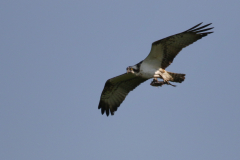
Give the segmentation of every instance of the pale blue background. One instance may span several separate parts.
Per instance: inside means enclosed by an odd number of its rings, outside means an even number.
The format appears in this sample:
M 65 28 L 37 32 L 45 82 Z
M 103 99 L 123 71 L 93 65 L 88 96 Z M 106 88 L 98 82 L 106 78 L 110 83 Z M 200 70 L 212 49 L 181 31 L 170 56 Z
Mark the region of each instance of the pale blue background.
M 60 0 L 20 1 L 1 0 L 0 6 L 0 160 L 92 160 L 162 160 L 240 160 L 240 86 L 239 82 L 240 56 L 240 0 L 208 0 L 194 1 L 190 0 L 148 1 L 88 1 L 66 1 Z M 187 30 L 200 22 L 213 23 L 214 33 L 186 48 L 175 58 L 174 62 L 167 70 L 173 72 L 186 74 L 186 80 L 175 88 L 170 86 L 155 88 L 149 85 L 151 81 L 147 81 L 129 94 L 114 116 L 106 117 L 97 109 L 101 92 L 107 79 L 125 73 L 127 66 L 135 64 L 144 59 L 150 51 L 151 43 L 162 38 Z

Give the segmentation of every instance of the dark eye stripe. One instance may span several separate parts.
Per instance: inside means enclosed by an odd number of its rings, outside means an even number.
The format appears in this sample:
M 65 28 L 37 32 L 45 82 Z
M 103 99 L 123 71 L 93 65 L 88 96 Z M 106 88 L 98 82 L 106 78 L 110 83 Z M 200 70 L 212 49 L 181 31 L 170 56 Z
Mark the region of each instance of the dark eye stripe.
M 133 68 L 134 73 L 135 72 L 139 72 L 139 69 L 135 69 Z

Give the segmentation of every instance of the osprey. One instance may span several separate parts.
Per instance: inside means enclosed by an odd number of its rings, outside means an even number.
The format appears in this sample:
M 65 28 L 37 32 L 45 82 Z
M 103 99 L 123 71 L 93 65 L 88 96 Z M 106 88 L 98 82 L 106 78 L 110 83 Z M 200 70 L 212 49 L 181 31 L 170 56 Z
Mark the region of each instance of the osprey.
M 214 28 L 205 28 L 211 24 L 211 23 L 200 27 L 201 23 L 181 33 L 170 36 L 152 43 L 151 50 L 149 54 L 144 60 L 140 62 L 135 65 L 127 67 L 127 73 L 118 76 L 107 80 L 101 95 L 99 104 L 98 109 L 102 109 L 101 110 L 102 115 L 106 112 L 107 117 L 110 112 L 112 116 L 123 101 L 130 91 L 134 90 L 138 86 L 142 83 L 149 79 L 154 78 L 150 85 L 155 86 L 161 86 L 165 84 L 175 86 L 168 81 L 180 83 L 183 82 L 185 78 L 185 74 L 175 73 L 169 72 L 165 70 L 173 61 L 176 56 L 183 48 L 204 37 L 214 32 L 205 32 Z M 158 78 L 163 79 L 163 81 L 158 81 Z

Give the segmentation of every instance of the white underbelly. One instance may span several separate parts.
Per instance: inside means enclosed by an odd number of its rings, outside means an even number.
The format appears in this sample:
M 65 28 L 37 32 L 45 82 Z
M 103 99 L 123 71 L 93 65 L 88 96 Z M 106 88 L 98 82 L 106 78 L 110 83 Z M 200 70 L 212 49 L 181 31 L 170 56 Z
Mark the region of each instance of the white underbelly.
M 142 63 L 142 64 L 140 68 L 140 72 L 139 72 L 141 77 L 149 79 L 154 77 L 155 73 L 159 70 L 159 66 L 154 65 L 152 64 Z
M 144 72 L 141 72 L 140 76 L 141 74 L 141 77 L 148 79 L 153 78 L 154 74 L 154 72 L 151 73 L 147 72 L 148 73 Z

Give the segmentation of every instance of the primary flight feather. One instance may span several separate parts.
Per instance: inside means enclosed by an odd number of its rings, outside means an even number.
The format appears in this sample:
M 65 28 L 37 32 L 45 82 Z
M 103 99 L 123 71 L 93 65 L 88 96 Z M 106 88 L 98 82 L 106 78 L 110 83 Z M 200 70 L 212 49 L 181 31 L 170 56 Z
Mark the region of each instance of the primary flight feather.
M 204 37 L 214 32 L 208 32 L 213 28 L 206 28 L 212 23 L 199 27 L 202 23 L 199 24 L 183 32 L 165 38 L 152 43 L 151 51 L 147 57 L 142 61 L 135 65 L 127 67 L 127 73 L 112 78 L 107 80 L 101 95 L 99 104 L 98 109 L 102 109 L 101 110 L 102 115 L 106 112 L 107 117 L 110 112 L 112 116 L 123 101 L 130 91 L 134 90 L 137 86 L 149 79 L 154 78 L 150 85 L 155 86 L 161 86 L 165 84 L 175 86 L 168 81 L 180 83 L 183 82 L 185 78 L 185 74 L 173 73 L 165 70 L 173 61 L 177 54 L 185 47 Z M 163 79 L 163 81 L 158 81 L 158 78 Z

